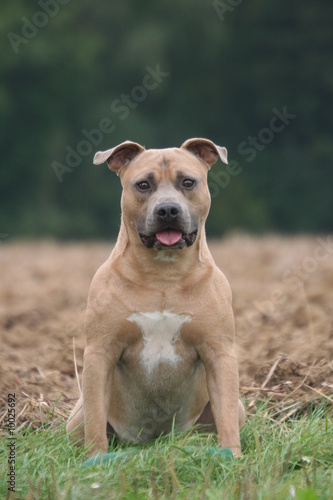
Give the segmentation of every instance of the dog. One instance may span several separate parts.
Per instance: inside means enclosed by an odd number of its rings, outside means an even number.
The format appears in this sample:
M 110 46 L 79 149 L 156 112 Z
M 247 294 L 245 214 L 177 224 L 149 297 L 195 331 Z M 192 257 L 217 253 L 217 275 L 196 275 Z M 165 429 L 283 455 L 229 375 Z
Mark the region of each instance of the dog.
M 109 169 L 118 174 L 123 188 L 121 202 L 121 226 L 116 244 L 109 258 L 99 269 L 93 279 L 89 293 L 85 327 L 86 340 L 81 396 L 71 414 L 66 431 L 77 441 L 84 441 L 91 456 L 108 451 L 107 427 L 120 439 L 132 442 L 141 442 L 153 439 L 172 430 L 186 431 L 196 424 L 210 424 L 209 429 L 216 432 L 219 447 L 229 447 L 235 457 L 242 455 L 239 432 L 245 421 L 245 411 L 239 399 L 239 381 L 237 360 L 234 347 L 235 330 L 230 286 L 210 254 L 205 237 L 205 224 L 211 201 L 207 181 L 208 170 L 219 158 L 227 164 L 227 150 L 206 139 L 195 138 L 185 141 L 180 148 L 154 149 L 147 150 L 136 142 L 127 141 L 109 150 L 96 153 L 93 163 L 97 165 L 107 162 Z

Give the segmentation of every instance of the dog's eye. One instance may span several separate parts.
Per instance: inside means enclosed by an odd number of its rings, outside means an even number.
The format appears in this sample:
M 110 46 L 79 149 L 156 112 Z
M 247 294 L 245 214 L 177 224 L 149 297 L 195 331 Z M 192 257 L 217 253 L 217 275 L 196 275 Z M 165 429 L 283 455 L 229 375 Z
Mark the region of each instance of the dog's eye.
M 195 181 L 191 179 L 184 179 L 182 183 L 182 186 L 187 189 L 189 189 L 193 187 L 195 183 Z
M 146 191 L 150 189 L 150 184 L 146 181 L 141 181 L 136 184 L 137 188 L 141 191 Z

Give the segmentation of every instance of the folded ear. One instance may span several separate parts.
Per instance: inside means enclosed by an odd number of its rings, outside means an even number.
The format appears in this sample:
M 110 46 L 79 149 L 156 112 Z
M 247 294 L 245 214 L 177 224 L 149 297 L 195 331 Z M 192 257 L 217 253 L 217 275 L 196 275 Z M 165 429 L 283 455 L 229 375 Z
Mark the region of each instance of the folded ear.
M 186 149 L 204 161 L 210 168 L 217 160 L 219 156 L 223 163 L 228 164 L 227 156 L 227 152 L 226 148 L 215 145 L 212 141 L 206 139 L 198 138 L 194 138 L 186 141 L 182 144 L 181 149 Z
M 109 169 L 114 171 L 118 174 L 119 170 L 124 166 L 128 165 L 135 157 L 143 151 L 145 151 L 145 148 L 137 143 L 129 141 L 126 141 L 111 149 L 101 152 L 97 152 L 94 157 L 93 162 L 96 165 L 102 164 L 106 161 L 108 165 Z

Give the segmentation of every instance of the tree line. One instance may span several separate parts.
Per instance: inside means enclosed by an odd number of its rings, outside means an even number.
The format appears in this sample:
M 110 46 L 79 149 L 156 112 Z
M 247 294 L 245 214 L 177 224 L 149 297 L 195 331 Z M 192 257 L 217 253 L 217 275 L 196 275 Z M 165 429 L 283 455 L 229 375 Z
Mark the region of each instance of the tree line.
M 333 229 L 332 106 L 333 70 L 333 3 L 305 0 L 300 4 L 291 4 L 285 0 L 278 2 L 220 0 L 216 1 L 180 0 L 176 3 L 126 0 L 120 2 L 52 0 L 6 2 L 2 10 L 0 86 L 2 168 L 0 172 L 0 234 L 12 237 L 107 238 L 114 237 L 119 227 L 120 191 L 119 179 L 104 166 L 92 166 L 93 154 L 129 139 L 151 148 L 179 146 L 190 137 L 205 137 L 228 149 L 229 165 L 216 164 L 209 173 L 212 207 L 207 226 L 208 235 L 217 236 L 233 230 L 295 232 L 328 232 Z

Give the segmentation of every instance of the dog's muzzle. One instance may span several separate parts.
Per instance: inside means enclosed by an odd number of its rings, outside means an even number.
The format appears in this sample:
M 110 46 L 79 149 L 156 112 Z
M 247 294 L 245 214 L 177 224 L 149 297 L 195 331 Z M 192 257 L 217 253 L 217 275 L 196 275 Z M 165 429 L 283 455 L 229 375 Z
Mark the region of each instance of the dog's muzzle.
M 169 201 L 155 205 L 153 213 L 153 227 L 149 230 L 148 235 L 142 232 L 138 232 L 142 242 L 147 248 L 164 249 L 168 248 L 173 249 L 182 249 L 192 245 L 196 238 L 198 230 L 197 229 L 187 234 L 185 227 L 189 225 L 184 222 L 184 215 L 181 206 L 177 203 L 171 202 Z

